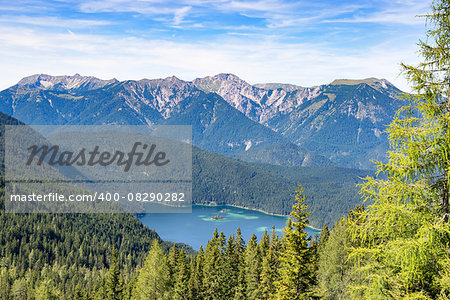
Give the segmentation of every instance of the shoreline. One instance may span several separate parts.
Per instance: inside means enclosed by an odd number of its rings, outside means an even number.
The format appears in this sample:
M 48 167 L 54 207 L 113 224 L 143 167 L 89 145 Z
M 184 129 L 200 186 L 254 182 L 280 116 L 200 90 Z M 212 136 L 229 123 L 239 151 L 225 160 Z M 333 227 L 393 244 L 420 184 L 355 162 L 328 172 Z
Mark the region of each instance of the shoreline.
M 279 214 L 275 213 L 271 213 L 258 209 L 247 207 L 236 205 L 225 204 L 221 205 L 215 204 L 206 204 L 202 203 L 200 204 L 191 204 L 194 206 L 205 206 L 209 207 L 222 206 L 226 206 L 244 209 L 249 210 L 257 211 L 267 215 L 277 216 L 281 217 L 285 217 L 287 218 L 290 216 L 288 215 Z M 309 228 L 315 231 L 321 232 L 321 229 L 316 228 L 309 225 L 306 227 Z

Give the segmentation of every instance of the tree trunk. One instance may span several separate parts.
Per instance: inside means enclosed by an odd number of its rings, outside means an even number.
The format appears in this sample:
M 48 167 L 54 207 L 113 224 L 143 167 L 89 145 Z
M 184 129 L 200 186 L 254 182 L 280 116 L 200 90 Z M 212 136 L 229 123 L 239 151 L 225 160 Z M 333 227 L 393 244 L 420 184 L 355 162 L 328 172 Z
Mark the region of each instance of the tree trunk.
M 448 222 L 449 194 L 449 181 L 450 161 L 447 160 L 446 165 L 444 172 L 444 186 L 442 203 L 443 217 L 444 222 Z M 450 77 L 447 77 L 447 82 L 449 85 L 449 87 L 447 91 L 447 113 L 446 111 L 447 117 L 450 113 L 450 81 L 449 83 Z M 450 136 L 449 129 L 449 125 L 447 120 L 446 136 Z

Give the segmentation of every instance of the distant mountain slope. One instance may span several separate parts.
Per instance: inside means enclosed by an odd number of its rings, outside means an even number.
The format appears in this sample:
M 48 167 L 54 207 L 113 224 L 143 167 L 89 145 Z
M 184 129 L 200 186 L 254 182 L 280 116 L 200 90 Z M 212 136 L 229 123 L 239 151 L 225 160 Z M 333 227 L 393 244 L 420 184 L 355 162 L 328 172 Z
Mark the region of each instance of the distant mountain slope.
M 267 127 L 251 120 L 228 104 L 223 98 L 216 94 L 203 92 L 192 83 L 183 81 L 175 77 L 163 79 L 119 82 L 115 80 L 104 81 L 92 77 L 66 76 L 33 75 L 22 80 L 16 85 L 0 93 L 0 111 L 10 114 L 28 124 L 88 125 L 111 124 L 141 125 L 150 124 L 187 124 L 193 126 L 193 138 L 194 144 L 206 150 L 231 156 L 237 156 L 254 161 L 287 165 L 291 164 L 307 166 L 317 165 L 326 166 L 332 164 L 329 160 L 290 142 L 286 138 Z M 289 144 L 290 152 L 294 151 L 295 160 L 271 152 L 273 145 Z M 265 151 L 264 157 L 254 153 L 253 148 L 257 146 Z
M 231 74 L 220 74 L 215 76 L 197 79 L 193 81 L 196 86 L 205 91 L 215 92 L 220 95 L 231 105 L 243 113 L 249 118 L 262 124 L 281 134 L 289 140 L 300 146 L 318 153 L 341 165 L 360 168 L 371 168 L 370 159 L 383 159 L 388 148 L 387 138 L 383 133 L 386 125 L 390 123 L 400 104 L 399 97 L 400 90 L 384 79 L 371 78 L 360 80 L 336 80 L 330 84 L 307 88 L 292 85 L 274 84 L 260 84 L 253 86 Z
M 363 168 L 371 167 L 370 159 L 382 160 L 389 146 L 386 134 L 383 133 L 393 117 L 400 104 L 393 96 L 399 90 L 379 88 L 366 83 L 351 84 L 332 84 L 321 87 L 321 94 L 311 101 L 297 107 L 289 113 L 284 115 L 280 114 L 268 121 L 267 125 L 281 133 L 291 141 L 308 149 L 313 149 L 341 165 Z

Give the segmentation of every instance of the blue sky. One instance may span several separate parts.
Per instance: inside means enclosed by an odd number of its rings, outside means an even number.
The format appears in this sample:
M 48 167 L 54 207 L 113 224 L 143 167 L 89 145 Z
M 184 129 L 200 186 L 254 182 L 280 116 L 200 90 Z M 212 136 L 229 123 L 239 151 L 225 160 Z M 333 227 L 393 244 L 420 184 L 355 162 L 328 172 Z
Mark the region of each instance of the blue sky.
M 25 76 L 38 73 L 57 75 L 78 73 L 106 79 L 115 78 L 120 79 L 162 78 L 174 75 L 185 80 L 221 73 L 233 73 L 250 83 L 279 82 L 308 86 L 323 84 L 338 78 L 362 78 L 373 77 L 386 78 L 404 90 L 408 90 L 407 83 L 400 74 L 399 62 L 418 63 L 416 42 L 425 35 L 425 19 L 415 17 L 429 11 L 430 1 L 419 0 L 343 1 L 339 0 L 313 1 L 308 0 L 288 1 L 257 0 L 253 1 L 203 0 L 164 1 L 158 0 L 41 1 L 37 0 L 0 1 L 0 90 L 9 87 Z

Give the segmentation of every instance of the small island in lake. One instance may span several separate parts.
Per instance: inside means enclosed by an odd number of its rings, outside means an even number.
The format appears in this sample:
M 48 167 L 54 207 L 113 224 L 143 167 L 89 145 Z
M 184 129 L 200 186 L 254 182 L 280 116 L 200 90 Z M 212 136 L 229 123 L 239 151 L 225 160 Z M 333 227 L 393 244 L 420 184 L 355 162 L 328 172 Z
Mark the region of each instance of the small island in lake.
M 213 220 L 222 220 L 225 218 L 223 216 L 219 215 L 215 215 L 210 218 Z
M 225 209 L 225 208 L 219 211 L 222 213 L 224 213 L 228 211 L 228 209 Z

